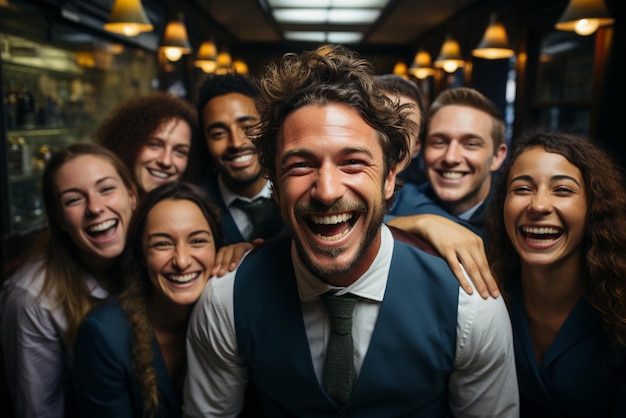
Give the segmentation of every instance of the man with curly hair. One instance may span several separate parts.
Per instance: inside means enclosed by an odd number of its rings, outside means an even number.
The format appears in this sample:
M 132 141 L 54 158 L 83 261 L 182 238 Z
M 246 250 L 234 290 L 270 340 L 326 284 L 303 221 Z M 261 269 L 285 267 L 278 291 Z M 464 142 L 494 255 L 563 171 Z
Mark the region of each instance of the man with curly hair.
M 503 300 L 466 294 L 459 286 L 449 266 L 422 241 L 385 226 L 382 221 L 395 196 L 397 167 L 406 160 L 409 151 L 407 137 L 415 128 L 404 109 L 387 98 L 374 73 L 372 65 L 344 47 L 337 47 L 323 54 L 317 51 L 286 55 L 279 65 L 270 65 L 259 84 L 261 93 L 257 102 L 261 118 L 253 133 L 260 160 L 274 186 L 273 193 L 290 236 L 269 242 L 249 253 L 235 271 L 209 282 L 193 311 L 188 332 L 188 372 L 184 394 L 184 414 L 189 417 L 237 417 L 244 407 L 247 384 L 256 389 L 262 410 L 254 416 L 283 417 L 371 417 L 518 416 L 518 395 L 510 323 Z

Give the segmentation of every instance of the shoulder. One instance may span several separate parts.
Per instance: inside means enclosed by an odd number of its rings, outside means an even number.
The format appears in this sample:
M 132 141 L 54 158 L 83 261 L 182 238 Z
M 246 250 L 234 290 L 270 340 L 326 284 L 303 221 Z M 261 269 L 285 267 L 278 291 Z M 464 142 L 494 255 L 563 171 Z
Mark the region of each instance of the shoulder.
M 126 317 L 117 300 L 111 300 L 106 302 L 87 315 L 81 324 L 78 335 L 78 340 L 95 342 L 99 345 L 104 345 L 108 346 L 113 350 L 125 350 L 128 345 L 131 338 L 131 332 L 130 325 Z

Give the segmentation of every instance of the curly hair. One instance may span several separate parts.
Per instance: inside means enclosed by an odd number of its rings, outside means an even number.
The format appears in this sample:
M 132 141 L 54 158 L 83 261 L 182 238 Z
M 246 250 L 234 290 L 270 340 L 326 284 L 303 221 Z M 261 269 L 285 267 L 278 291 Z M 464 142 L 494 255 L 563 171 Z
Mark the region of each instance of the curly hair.
M 464 87 L 446 89 L 438 95 L 430 106 L 428 118 L 432 118 L 441 108 L 452 105 L 467 106 L 484 112 L 491 116 L 492 122 L 492 130 L 491 135 L 494 145 L 494 153 L 497 152 L 499 146 L 505 142 L 505 123 L 501 111 L 495 103 L 478 91 L 472 88 Z
M 193 105 L 183 99 L 164 92 L 156 92 L 130 99 L 122 103 L 113 109 L 93 134 L 94 141 L 106 147 L 119 156 L 131 173 L 136 184 L 135 172 L 134 168 L 136 160 L 143 146 L 153 133 L 163 125 L 174 119 L 180 119 L 189 125 L 192 135 L 187 167 L 181 178 L 184 181 L 195 181 L 199 179 L 201 174 L 202 159 L 201 154 L 203 144 L 198 131 L 198 120 Z M 139 190 L 143 194 L 145 190 Z
M 370 126 L 377 131 L 385 160 L 384 171 L 386 175 L 392 167 L 405 160 L 409 152 L 408 148 L 410 131 L 416 128 L 409 118 L 410 107 L 396 105 L 386 95 L 381 83 L 377 82 L 372 64 L 361 58 L 354 52 L 342 46 L 325 46 L 313 51 L 306 51 L 299 55 L 293 53 L 285 54 L 279 65 L 271 62 L 259 82 L 260 94 L 257 104 L 261 119 L 253 128 L 251 135 L 252 140 L 259 150 L 259 159 L 272 181 L 277 182 L 276 164 L 277 140 L 283 121 L 291 112 L 307 105 L 315 104 L 342 103 L 357 111 Z M 396 190 L 401 186 L 400 180 L 396 178 Z M 388 209 L 393 201 L 393 197 L 386 202 Z
M 122 257 L 122 269 L 124 273 L 125 287 L 119 297 L 119 302 L 131 326 L 133 336 L 132 359 L 136 378 L 141 383 L 145 415 L 152 416 L 156 413 L 159 404 L 156 372 L 153 365 L 153 351 L 154 331 L 148 311 L 148 303 L 152 289 L 151 283 L 145 266 L 145 256 L 143 246 L 143 237 L 149 213 L 156 204 L 165 200 L 187 200 L 193 203 L 201 210 L 211 229 L 216 250 L 223 245 L 220 224 L 221 213 L 219 208 L 212 203 L 203 189 L 196 185 L 185 182 L 171 182 L 155 188 L 143 196 L 134 214 L 130 224 L 125 248 Z
M 539 145 L 548 152 L 560 154 L 581 171 L 585 187 L 587 206 L 586 228 L 582 244 L 583 277 L 586 287 L 586 297 L 594 308 L 601 314 L 608 340 L 615 344 L 626 345 L 626 190 L 622 171 L 606 152 L 589 140 L 570 134 L 550 131 L 543 129 L 532 129 L 516 140 L 508 161 L 501 172 L 489 210 L 486 242 L 488 259 L 495 275 L 503 286 L 520 268 L 520 260 L 506 232 L 503 216 L 503 210 L 506 198 L 508 178 L 512 166 L 518 157 L 528 149 Z
M 75 143 L 65 147 L 54 153 L 44 169 L 42 180 L 42 192 L 48 227 L 42 234 L 37 244 L 32 250 L 30 257 L 37 257 L 44 253 L 45 280 L 41 293 L 53 296 L 62 310 L 67 320 L 67 329 L 64 335 L 66 342 L 71 346 L 74 340 L 80 324 L 89 311 L 93 308 L 93 298 L 83 279 L 86 266 L 80 265 L 77 246 L 65 229 L 61 225 L 62 218 L 60 200 L 55 181 L 56 174 L 65 164 L 81 156 L 89 155 L 104 159 L 112 165 L 130 194 L 136 196 L 136 188 L 129 171 L 114 153 L 103 147 L 92 143 Z M 116 285 L 121 287 L 121 283 L 112 282 L 112 293 L 117 290 Z M 111 274 L 115 274 L 116 260 L 112 260 Z

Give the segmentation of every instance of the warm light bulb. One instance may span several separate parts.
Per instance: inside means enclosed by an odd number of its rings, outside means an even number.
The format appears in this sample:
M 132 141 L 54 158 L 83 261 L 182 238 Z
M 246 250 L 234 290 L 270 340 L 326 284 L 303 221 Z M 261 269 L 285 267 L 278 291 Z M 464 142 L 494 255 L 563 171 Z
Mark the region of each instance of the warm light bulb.
M 450 73 L 454 73 L 458 68 L 458 64 L 454 61 L 447 61 L 443 63 L 443 68 L 446 72 Z
M 217 67 L 217 63 L 214 61 L 207 61 L 203 63 L 202 63 L 200 67 L 204 73 L 214 73 Z
M 178 61 L 182 56 L 182 52 L 180 48 L 169 47 L 165 47 L 164 49 L 164 53 L 168 60 L 171 61 Z
M 132 37 L 137 36 L 140 32 L 139 28 L 137 26 L 133 25 L 125 25 L 122 30 L 125 36 Z
M 576 22 L 574 31 L 578 34 L 582 36 L 587 36 L 595 32 L 599 28 L 599 23 L 598 19 L 592 19 L 581 19 Z

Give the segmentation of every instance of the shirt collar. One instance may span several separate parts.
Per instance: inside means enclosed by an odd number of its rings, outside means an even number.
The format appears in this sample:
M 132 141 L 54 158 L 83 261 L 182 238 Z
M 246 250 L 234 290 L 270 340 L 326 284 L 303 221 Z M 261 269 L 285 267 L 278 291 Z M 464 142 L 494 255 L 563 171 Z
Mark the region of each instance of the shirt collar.
M 330 285 L 317 277 L 311 272 L 307 268 L 298 253 L 295 243 L 292 240 L 291 252 L 296 279 L 300 298 L 302 302 L 307 302 L 330 290 L 336 290 L 338 295 L 349 293 L 378 302 L 382 302 L 386 287 L 388 274 L 391 262 L 394 242 L 390 231 L 385 225 L 381 225 L 381 243 L 380 248 L 373 262 L 366 272 L 356 281 L 348 287 L 338 287 Z

